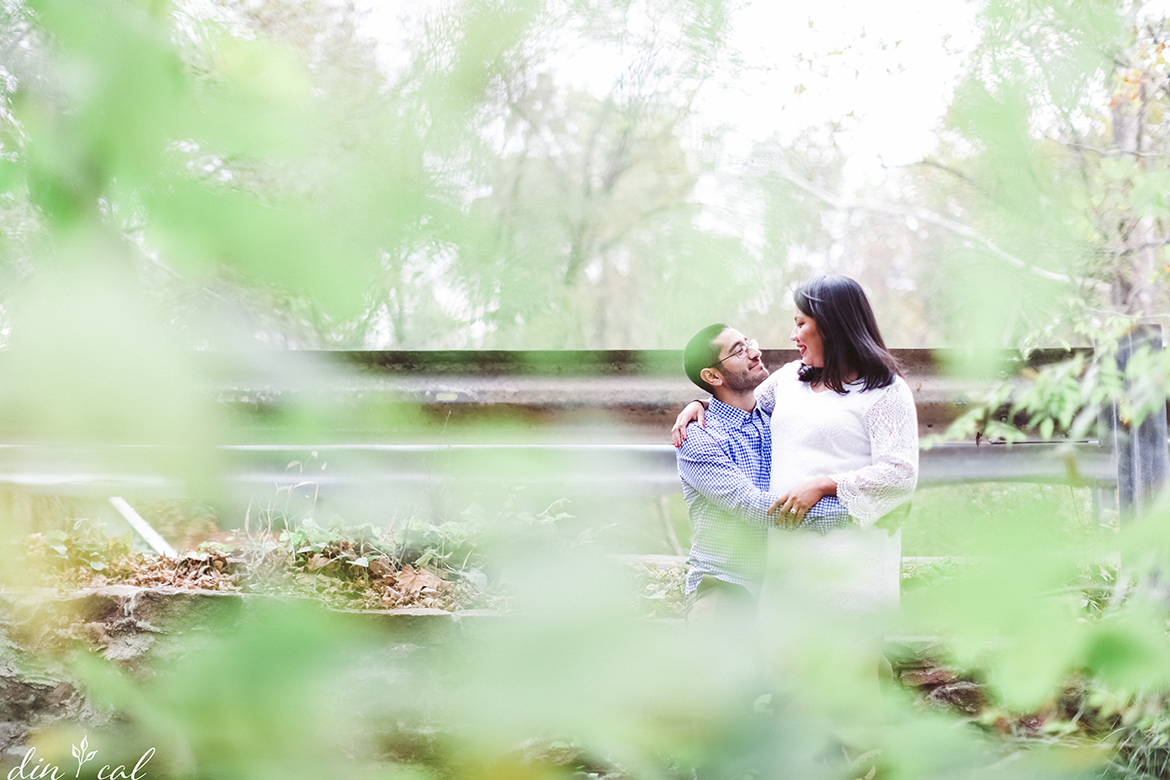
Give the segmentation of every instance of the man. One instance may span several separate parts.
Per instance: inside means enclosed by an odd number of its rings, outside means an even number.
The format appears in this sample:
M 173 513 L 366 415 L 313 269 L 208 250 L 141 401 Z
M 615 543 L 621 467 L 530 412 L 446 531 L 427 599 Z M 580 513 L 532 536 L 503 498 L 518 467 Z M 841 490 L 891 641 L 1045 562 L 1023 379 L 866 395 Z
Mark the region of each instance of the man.
M 691 619 L 718 612 L 755 609 L 766 562 L 767 530 L 774 523 L 767 510 L 780 496 L 767 491 L 770 475 L 771 448 L 770 417 L 757 407 L 753 390 L 769 375 L 757 343 L 722 323 L 705 327 L 689 341 L 684 352 L 684 367 L 690 380 L 713 396 L 705 416 L 705 426 L 691 424 L 677 452 L 678 469 L 694 530 L 686 592 L 694 595 Z

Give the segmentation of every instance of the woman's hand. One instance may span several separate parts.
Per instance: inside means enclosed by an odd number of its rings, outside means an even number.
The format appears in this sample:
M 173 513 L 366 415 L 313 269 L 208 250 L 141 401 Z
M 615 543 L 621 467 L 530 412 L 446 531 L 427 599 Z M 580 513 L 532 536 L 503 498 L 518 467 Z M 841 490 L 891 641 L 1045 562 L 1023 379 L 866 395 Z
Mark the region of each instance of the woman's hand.
M 828 477 L 818 477 L 806 481 L 795 486 L 773 503 L 767 513 L 775 516 L 775 525 L 784 528 L 794 528 L 801 524 L 805 515 L 822 497 L 836 495 L 837 483 Z
M 697 421 L 700 425 L 705 427 L 705 407 L 700 401 L 692 401 L 686 405 L 679 414 L 671 431 L 672 446 L 679 447 L 686 438 L 686 426 L 693 421 Z

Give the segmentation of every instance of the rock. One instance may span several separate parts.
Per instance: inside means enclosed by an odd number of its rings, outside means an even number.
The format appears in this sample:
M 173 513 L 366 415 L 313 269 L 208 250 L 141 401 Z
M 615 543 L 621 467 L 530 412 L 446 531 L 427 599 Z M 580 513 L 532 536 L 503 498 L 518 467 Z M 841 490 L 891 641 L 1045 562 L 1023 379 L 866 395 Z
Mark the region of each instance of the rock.
M 18 731 L 28 732 L 28 724 L 46 721 L 79 717 L 85 708 L 83 697 L 73 683 L 42 674 L 35 675 L 20 673 L 8 666 L 2 666 L 0 670 L 0 723 L 5 723 L 10 727 L 7 732 L 10 737 Z
M 939 667 L 920 669 L 910 669 L 902 671 L 900 678 L 903 684 L 912 687 L 930 687 L 952 682 L 956 680 L 957 676 L 953 671 Z
M 932 690 L 926 697 L 926 701 L 931 705 L 939 708 L 956 711 L 968 717 L 973 717 L 978 715 L 986 705 L 986 696 L 982 686 L 973 682 L 959 681 L 942 685 Z
M 234 625 L 243 615 L 246 600 L 240 593 L 203 590 L 190 590 L 168 587 L 138 589 L 125 600 L 124 607 L 127 615 L 142 630 L 172 634 L 176 633 L 222 629 Z
M 1017 722 L 1017 729 L 1019 733 L 1026 736 L 1035 737 L 1042 734 L 1047 723 L 1047 719 L 1044 714 L 1034 714 L 1021 717 Z
M 105 623 L 99 622 L 88 622 L 80 625 L 77 630 L 78 636 L 84 640 L 90 646 L 98 649 L 105 650 L 109 645 L 112 639 Z
M 61 721 L 101 726 L 109 722 L 112 713 L 98 709 L 84 697 L 76 683 L 68 678 L 63 670 L 40 669 L 38 665 L 24 665 L 5 662 L 0 664 L 0 761 L 7 757 L 20 757 L 27 751 L 29 737 L 39 728 Z
M 59 721 L 99 725 L 108 723 L 115 714 L 99 709 L 85 698 L 66 667 L 54 660 L 63 648 L 73 648 L 80 640 L 133 676 L 148 678 L 162 662 L 201 652 L 215 637 L 235 629 L 279 599 L 269 596 L 175 588 L 115 585 L 62 596 L 50 591 L 0 592 L 0 759 L 23 756 L 32 734 Z M 382 611 L 330 611 L 338 619 L 356 624 L 355 629 L 379 628 L 399 651 L 406 654 L 419 646 L 441 645 L 462 634 L 462 624 L 499 616 L 490 610 L 452 613 L 436 609 L 414 608 Z M 417 580 L 425 588 L 426 577 Z
M 26 750 L 25 744 L 29 736 L 29 728 L 27 723 L 15 722 L 0 722 L 0 758 L 6 755 L 21 756 Z
M 155 650 L 157 640 L 164 636 L 175 637 L 193 632 L 229 628 L 234 625 L 242 610 L 244 600 L 238 593 L 188 590 L 170 587 L 143 588 L 134 586 L 114 585 L 78 593 L 61 601 L 58 607 L 75 615 L 83 624 L 78 633 L 109 660 L 116 661 L 129 671 L 135 672 L 147 655 Z

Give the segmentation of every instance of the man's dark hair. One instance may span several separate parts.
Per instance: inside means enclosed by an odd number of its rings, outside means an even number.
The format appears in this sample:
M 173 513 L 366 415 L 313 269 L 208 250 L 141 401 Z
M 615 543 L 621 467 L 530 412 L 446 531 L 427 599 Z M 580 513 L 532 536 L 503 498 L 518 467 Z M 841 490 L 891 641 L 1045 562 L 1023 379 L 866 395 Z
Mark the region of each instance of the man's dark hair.
M 702 379 L 700 375 L 702 370 L 718 362 L 721 349 L 713 340 L 729 327 L 721 322 L 707 326 L 694 335 L 687 344 L 684 351 L 684 369 L 689 379 L 695 384 L 706 392 L 713 394 L 715 389 Z
M 805 381 L 821 381 L 836 393 L 844 393 L 844 383 L 854 374 L 864 382 L 864 389 L 869 390 L 888 386 L 901 371 L 901 365 L 885 346 L 870 304 L 863 290 L 854 279 L 844 276 L 817 276 L 800 286 L 794 293 L 794 302 L 800 311 L 814 320 L 823 345 L 824 366 L 820 372 L 802 370 L 801 379 Z

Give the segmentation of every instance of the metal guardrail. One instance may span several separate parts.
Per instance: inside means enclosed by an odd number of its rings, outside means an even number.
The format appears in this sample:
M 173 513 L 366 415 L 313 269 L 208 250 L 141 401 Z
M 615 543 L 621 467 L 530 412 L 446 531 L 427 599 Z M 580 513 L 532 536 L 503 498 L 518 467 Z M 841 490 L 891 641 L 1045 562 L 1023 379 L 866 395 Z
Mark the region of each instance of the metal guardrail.
M 274 361 L 221 360 L 214 354 L 201 355 L 217 385 L 206 389 L 245 421 L 235 430 L 239 440 L 196 455 L 216 466 L 215 479 L 239 492 L 312 484 L 317 491 L 332 492 L 368 487 L 432 486 L 452 479 L 540 483 L 581 490 L 663 494 L 679 490 L 674 451 L 666 441 L 676 410 L 699 393 L 682 375 L 680 351 L 571 351 L 567 352 L 358 352 L 280 353 L 280 359 L 298 363 L 298 370 L 273 371 Z M 0 417 L 0 483 L 32 492 L 92 496 L 171 497 L 185 493 L 185 475 L 166 470 L 183 461 L 183 454 L 152 445 L 50 445 L 29 443 L 24 432 L 5 428 Z M 1058 482 L 1113 488 L 1117 483 L 1116 446 L 1094 442 L 938 445 L 921 453 L 920 485 L 989 481 Z M 1068 356 L 1065 350 L 1036 351 L 1026 359 L 1006 351 L 982 355 L 981 364 L 998 366 L 987 379 L 952 378 L 942 368 L 960 361 L 946 350 L 896 350 L 915 398 L 922 436 L 940 432 L 972 403 L 989 383 Z M 337 422 L 316 445 L 291 440 L 275 421 L 282 406 L 306 402 Z M 794 350 L 765 350 L 765 362 L 774 369 L 798 356 Z M 487 442 L 480 428 L 486 420 L 496 423 Z M 310 453 L 316 453 L 311 475 L 303 471 Z M 313 377 L 312 387 L 298 385 L 297 377 Z M 357 407 L 385 413 L 352 414 Z M 210 369 L 220 364 L 234 367 L 228 372 Z
M 667 493 L 680 490 L 674 448 L 667 444 L 577 442 L 569 444 L 522 443 L 242 445 L 218 447 L 217 456 L 225 483 L 242 488 L 288 488 L 310 483 L 323 492 L 364 485 L 427 485 L 452 479 L 534 484 L 560 484 L 578 489 L 596 487 L 643 493 Z M 87 448 L 87 467 L 79 465 L 75 448 L 5 445 L 0 446 L 0 483 L 36 492 L 78 495 L 132 495 L 159 497 L 180 495 L 184 489 L 181 478 L 150 468 L 161 447 Z M 1094 442 L 1072 443 L 1021 443 L 1013 445 L 939 445 L 920 453 L 920 486 L 991 481 L 1054 483 L 1110 487 L 1116 484 L 1116 462 L 1111 453 Z M 313 461 L 307 473 L 301 466 Z
M 247 362 L 229 361 L 235 371 L 205 373 L 219 378 L 206 390 L 245 421 L 235 429 L 239 441 L 189 455 L 214 471 L 201 474 L 236 496 L 312 491 L 312 495 L 403 494 L 442 490 L 453 482 L 542 485 L 567 493 L 601 496 L 668 495 L 680 491 L 674 450 L 667 442 L 669 428 L 679 408 L 699 393 L 681 374 L 681 352 L 591 351 L 587 352 L 357 352 L 293 354 L 298 370 L 272 372 L 269 360 L 249 375 Z M 154 445 L 36 444 L 0 420 L 0 484 L 28 492 L 108 499 L 131 526 L 146 525 L 125 499 L 176 498 L 188 493 L 190 475 L 173 470 L 189 456 L 179 448 Z M 1094 506 L 1100 506 L 1100 491 L 1118 485 L 1117 441 L 1103 442 L 950 443 L 922 451 L 919 486 L 996 481 L 1084 484 L 1095 488 Z M 958 361 L 944 351 L 896 350 L 915 398 L 922 437 L 941 432 L 979 396 L 990 380 L 1001 380 L 1070 354 L 1061 350 L 1034 352 L 1027 360 L 1007 352 L 983 356 L 982 364 L 999 366 L 988 379 L 952 378 L 941 369 Z M 294 441 L 274 420 L 282 406 L 307 402 L 336 423 L 316 445 Z M 765 350 L 765 362 L 773 369 L 799 356 L 794 350 Z M 313 377 L 312 387 L 299 386 L 297 377 Z M 494 424 L 484 441 L 484 421 Z M 356 407 L 375 413 L 351 414 Z

